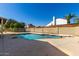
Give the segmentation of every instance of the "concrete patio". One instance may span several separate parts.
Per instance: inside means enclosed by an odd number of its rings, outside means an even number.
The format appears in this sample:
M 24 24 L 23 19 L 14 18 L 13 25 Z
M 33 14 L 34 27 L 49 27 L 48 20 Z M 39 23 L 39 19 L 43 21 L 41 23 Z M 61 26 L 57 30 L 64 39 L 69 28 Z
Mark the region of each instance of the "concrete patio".
M 67 54 L 66 54 L 60 50 L 58 49 L 48 42 L 42 41 L 30 40 L 26 40 L 14 37 L 13 39 L 12 36 L 14 35 L 12 35 L 6 34 L 8 35 L 4 35 L 4 39 L 0 39 L 0 55 L 5 56 L 67 56 Z M 2 43 L 2 41 L 3 41 L 3 42 Z M 4 44 L 4 45 L 3 46 L 3 44 Z M 3 48 L 5 49 L 2 49 Z
M 69 55 L 70 56 L 79 56 L 79 37 L 77 36 L 73 36 L 71 37 L 66 37 L 58 39 L 49 39 L 41 40 L 47 42 L 48 42 L 52 45 L 56 47 L 60 50 Z

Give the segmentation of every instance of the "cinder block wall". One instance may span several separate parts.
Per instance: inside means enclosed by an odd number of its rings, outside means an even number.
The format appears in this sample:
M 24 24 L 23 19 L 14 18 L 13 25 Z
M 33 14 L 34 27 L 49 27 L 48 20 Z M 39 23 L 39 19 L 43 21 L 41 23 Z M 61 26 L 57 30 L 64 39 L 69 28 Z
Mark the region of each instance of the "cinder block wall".
M 42 33 L 55 34 L 62 34 L 75 35 L 79 35 L 79 26 L 75 27 L 57 27 L 45 28 L 27 28 L 28 31 L 33 32 Z
M 76 28 L 74 27 L 59 27 L 59 34 L 68 34 L 72 35 L 76 33 L 75 32 Z
M 78 35 L 79 37 L 79 27 L 75 27 L 75 35 Z

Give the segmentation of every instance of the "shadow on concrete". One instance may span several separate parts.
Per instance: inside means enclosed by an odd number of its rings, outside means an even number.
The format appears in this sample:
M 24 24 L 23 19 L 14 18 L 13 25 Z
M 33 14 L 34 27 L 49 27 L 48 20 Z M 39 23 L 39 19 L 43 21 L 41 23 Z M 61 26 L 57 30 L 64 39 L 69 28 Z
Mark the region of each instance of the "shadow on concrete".
M 26 40 L 19 38 L 15 37 L 15 35 L 7 35 L 9 34 L 3 36 L 5 37 L 2 39 L 0 39 L 0 53 L 1 51 L 0 55 L 5 56 L 66 56 L 68 55 L 64 53 L 52 45 L 50 43 L 41 41 L 33 40 Z M 14 37 L 14 38 L 13 39 L 13 37 Z M 2 41 L 3 41 L 3 42 L 2 43 Z

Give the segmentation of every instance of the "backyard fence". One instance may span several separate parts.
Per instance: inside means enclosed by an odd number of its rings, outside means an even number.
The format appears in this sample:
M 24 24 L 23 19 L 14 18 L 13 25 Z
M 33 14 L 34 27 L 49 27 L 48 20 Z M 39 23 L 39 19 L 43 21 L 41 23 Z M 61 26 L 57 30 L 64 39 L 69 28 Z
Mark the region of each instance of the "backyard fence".
M 48 27 L 36 28 L 27 28 L 26 31 L 38 33 L 42 33 L 53 34 L 62 34 L 75 35 L 79 35 L 79 26 L 75 26 L 77 27 L 50 27 L 46 28 Z

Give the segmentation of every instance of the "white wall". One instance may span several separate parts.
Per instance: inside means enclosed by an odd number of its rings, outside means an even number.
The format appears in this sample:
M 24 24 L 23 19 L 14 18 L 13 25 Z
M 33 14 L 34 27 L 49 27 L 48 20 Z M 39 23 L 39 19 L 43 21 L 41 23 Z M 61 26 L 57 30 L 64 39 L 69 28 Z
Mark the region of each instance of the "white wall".
M 58 25 L 67 24 L 67 20 L 65 19 L 60 18 L 56 19 L 52 21 L 48 24 L 45 26 L 48 26 L 55 25 L 55 21 L 56 21 L 56 25 Z

